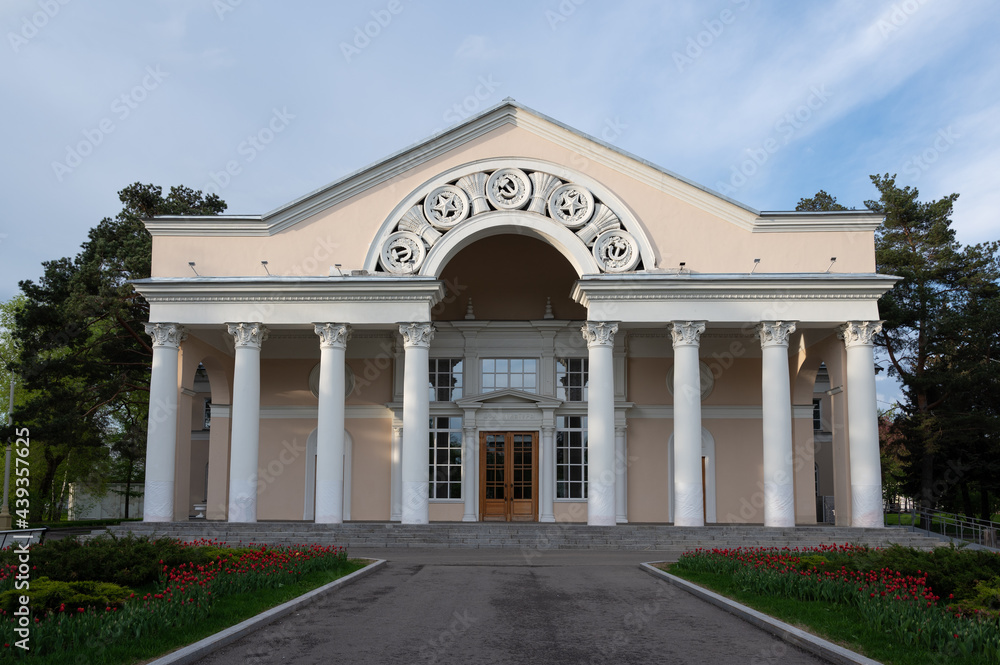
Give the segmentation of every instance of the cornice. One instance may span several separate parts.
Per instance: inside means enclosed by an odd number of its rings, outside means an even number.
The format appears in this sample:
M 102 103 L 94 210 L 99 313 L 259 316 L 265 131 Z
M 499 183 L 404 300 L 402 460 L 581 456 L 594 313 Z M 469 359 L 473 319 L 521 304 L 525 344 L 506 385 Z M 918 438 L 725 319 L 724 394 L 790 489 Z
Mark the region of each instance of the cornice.
M 267 278 L 222 278 L 212 277 L 190 278 L 151 278 L 132 281 L 135 288 L 149 303 L 188 302 L 429 302 L 432 306 L 444 297 L 443 283 L 433 279 L 417 277 L 323 277 L 311 278 L 274 276 Z
M 856 211 L 822 212 L 761 212 L 759 217 L 755 220 L 752 231 L 756 233 L 769 232 L 874 232 L 882 223 L 884 215 L 866 210 Z
M 889 290 L 900 278 L 894 276 L 873 274 L 854 274 L 848 275 L 817 273 L 740 275 L 726 274 L 679 275 L 654 273 L 615 276 L 588 275 L 574 284 L 571 296 L 575 301 L 587 307 L 592 302 L 609 301 L 746 300 L 876 300 Z

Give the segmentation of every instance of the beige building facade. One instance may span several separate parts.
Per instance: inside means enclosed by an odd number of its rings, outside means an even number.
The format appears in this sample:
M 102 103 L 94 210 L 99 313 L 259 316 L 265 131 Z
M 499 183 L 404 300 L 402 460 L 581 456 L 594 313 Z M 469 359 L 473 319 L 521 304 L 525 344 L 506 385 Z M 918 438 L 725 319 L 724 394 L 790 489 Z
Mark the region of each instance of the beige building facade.
M 838 525 L 882 526 L 882 508 L 872 338 L 879 328 L 877 301 L 896 279 L 875 273 L 874 232 L 882 218 L 870 212 L 807 213 L 755 211 L 509 100 L 491 110 L 262 216 L 157 217 L 146 224 L 153 237 L 153 277 L 135 284 L 152 308 L 148 330 L 154 345 L 144 520 L 313 521 L 565 521 L 602 525 L 641 522 L 696 526 L 708 523 L 812 524 L 823 517 L 821 496 L 831 496 Z

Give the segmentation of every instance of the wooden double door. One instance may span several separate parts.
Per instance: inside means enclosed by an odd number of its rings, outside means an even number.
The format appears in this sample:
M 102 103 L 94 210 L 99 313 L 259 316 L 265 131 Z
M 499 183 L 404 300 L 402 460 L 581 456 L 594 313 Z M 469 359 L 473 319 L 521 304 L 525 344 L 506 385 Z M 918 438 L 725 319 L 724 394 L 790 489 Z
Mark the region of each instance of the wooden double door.
M 538 521 L 538 432 L 481 432 L 480 437 L 480 521 Z

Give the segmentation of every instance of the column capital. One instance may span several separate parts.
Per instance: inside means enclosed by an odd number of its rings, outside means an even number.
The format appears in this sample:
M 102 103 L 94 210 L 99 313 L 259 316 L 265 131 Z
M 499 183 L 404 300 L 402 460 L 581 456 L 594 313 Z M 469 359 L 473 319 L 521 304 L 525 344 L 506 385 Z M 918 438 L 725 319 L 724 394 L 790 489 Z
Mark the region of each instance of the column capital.
M 674 321 L 669 324 L 669 329 L 671 333 L 673 342 L 673 347 L 684 346 L 698 346 L 700 342 L 700 337 L 706 328 L 706 321 Z
M 760 340 L 762 348 L 774 346 L 782 346 L 787 347 L 789 335 L 796 330 L 796 322 L 782 321 L 762 321 L 756 327 L 756 333 Z
M 179 348 L 181 342 L 185 340 L 187 336 L 187 329 L 179 324 L 173 323 L 157 323 L 147 322 L 144 324 L 146 333 L 152 338 L 154 347 L 162 347 Z
M 477 429 L 476 426 L 472 425 L 474 426 L 463 426 L 463 433 L 468 436 L 470 435 L 474 435 Z
M 425 322 L 416 322 L 412 323 L 403 323 L 399 324 L 399 331 L 403 338 L 404 347 L 411 347 L 415 346 L 429 348 L 431 342 L 434 336 L 435 329 L 431 323 Z
M 614 342 L 614 337 L 618 330 L 619 324 L 616 322 L 588 321 L 581 327 L 581 331 L 589 347 L 598 346 L 613 346 Z
M 228 332 L 233 336 L 236 347 L 248 347 L 260 349 L 262 342 L 266 340 L 268 335 L 268 330 L 261 322 L 241 322 L 237 323 L 227 323 Z
M 351 336 L 351 329 L 348 324 L 340 323 L 314 323 L 314 331 L 320 338 L 320 342 L 321 348 L 331 347 L 336 348 L 346 348 L 347 342 Z
M 849 348 L 860 345 L 872 346 L 874 341 L 874 336 L 881 331 L 883 321 L 850 321 L 838 327 L 838 337 L 844 340 L 845 346 Z

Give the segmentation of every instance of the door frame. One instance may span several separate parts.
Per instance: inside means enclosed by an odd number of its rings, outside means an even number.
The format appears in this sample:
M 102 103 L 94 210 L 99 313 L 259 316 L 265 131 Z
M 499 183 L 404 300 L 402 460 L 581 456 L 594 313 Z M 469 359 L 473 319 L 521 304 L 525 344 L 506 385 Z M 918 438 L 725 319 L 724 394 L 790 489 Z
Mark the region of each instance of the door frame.
M 514 435 L 526 435 L 531 437 L 532 442 L 531 465 L 532 470 L 531 491 L 531 520 L 513 520 L 514 514 L 512 507 L 513 500 L 510 496 L 510 484 L 505 480 L 505 522 L 520 521 L 538 522 L 539 516 L 539 498 L 540 480 L 539 457 L 540 439 L 539 432 L 534 430 L 480 430 L 479 434 L 478 477 L 478 521 L 484 522 L 486 498 L 486 474 L 487 468 L 486 441 L 487 435 L 503 435 L 505 440 L 505 479 L 512 476 L 513 456 L 508 452 Z

